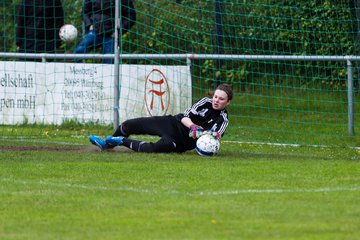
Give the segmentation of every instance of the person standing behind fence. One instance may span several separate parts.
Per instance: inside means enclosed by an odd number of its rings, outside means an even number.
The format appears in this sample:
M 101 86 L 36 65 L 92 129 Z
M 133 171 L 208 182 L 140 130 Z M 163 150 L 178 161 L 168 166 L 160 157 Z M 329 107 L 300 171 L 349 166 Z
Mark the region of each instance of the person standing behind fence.
M 103 54 L 110 54 L 114 53 L 114 44 L 115 22 L 115 0 L 85 0 L 83 7 L 83 17 L 86 33 L 79 45 L 75 48 L 74 53 L 80 54 L 81 53 L 86 53 L 102 45 L 102 50 Z M 121 33 L 124 34 L 133 26 L 136 20 L 136 14 L 132 0 L 121 0 L 120 6 L 121 10 Z M 105 59 L 104 63 L 112 63 L 113 59 Z M 82 60 L 75 60 L 78 62 Z
M 62 25 L 64 25 L 64 12 L 61 0 L 23 0 L 19 7 L 17 19 L 16 42 L 18 52 L 25 53 L 55 53 L 56 49 L 60 48 L 61 42 L 58 32 Z

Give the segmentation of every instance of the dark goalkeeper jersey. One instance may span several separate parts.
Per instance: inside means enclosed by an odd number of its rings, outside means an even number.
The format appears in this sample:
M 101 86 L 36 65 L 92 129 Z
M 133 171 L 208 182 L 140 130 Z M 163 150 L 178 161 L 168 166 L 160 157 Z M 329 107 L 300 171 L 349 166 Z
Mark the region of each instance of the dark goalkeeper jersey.
M 221 136 L 223 136 L 229 122 L 228 118 L 228 114 L 226 109 L 220 110 L 214 110 L 212 107 L 212 98 L 204 97 L 187 109 L 186 109 L 184 113 L 178 114 L 175 116 L 180 122 L 183 117 L 189 117 L 193 123 L 202 127 L 206 130 L 213 130 L 219 132 Z M 191 149 L 195 147 L 196 140 L 189 137 L 188 136 L 189 129 L 183 126 L 182 126 L 184 138 L 186 134 L 189 142 L 185 145 L 191 146 Z
M 228 114 L 226 109 L 220 110 L 214 110 L 212 107 L 212 98 L 204 97 L 198 101 L 184 112 L 184 117 L 188 117 L 192 120 L 194 124 L 198 125 L 204 128 L 204 130 L 213 130 L 218 132 L 223 135 L 229 122 L 228 118 Z

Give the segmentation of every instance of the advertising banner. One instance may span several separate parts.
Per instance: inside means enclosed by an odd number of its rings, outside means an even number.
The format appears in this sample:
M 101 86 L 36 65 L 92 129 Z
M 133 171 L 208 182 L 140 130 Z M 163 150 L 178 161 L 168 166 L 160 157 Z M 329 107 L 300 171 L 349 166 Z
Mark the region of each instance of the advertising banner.
M 83 123 L 92 122 L 103 124 L 112 124 L 115 102 L 114 95 L 114 66 L 110 64 L 64 63 L 54 63 L 5 61 L 0 63 L 0 124 L 42 123 L 49 124 L 60 124 L 66 120 L 75 120 Z M 120 68 L 119 80 L 119 91 L 120 95 L 118 101 L 120 122 L 133 117 L 151 116 L 158 116 L 183 112 L 185 108 L 191 105 L 191 78 L 189 66 L 130 65 L 122 64 Z

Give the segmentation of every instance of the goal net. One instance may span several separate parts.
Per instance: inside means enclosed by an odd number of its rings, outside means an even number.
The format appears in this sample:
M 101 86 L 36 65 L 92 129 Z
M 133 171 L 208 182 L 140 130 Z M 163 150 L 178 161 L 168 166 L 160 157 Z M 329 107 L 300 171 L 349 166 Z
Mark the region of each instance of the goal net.
M 352 146 L 359 146 L 359 77 L 357 68 L 360 36 L 360 9 L 357 1 L 266 1 L 178 0 L 132 1 L 133 6 L 123 5 L 125 1 L 119 1 L 119 18 L 122 25 L 118 30 L 118 39 L 113 34 L 101 36 L 98 45 L 90 47 L 86 53 L 78 53 L 76 49 L 89 32 L 89 24 L 84 16 L 89 11 L 81 0 L 46 1 L 16 0 L 0 2 L 1 25 L 0 40 L 0 135 L 7 138 L 29 136 L 46 139 L 50 133 L 59 134 L 66 129 L 77 129 L 79 134 L 87 135 L 89 127 L 93 133 L 111 133 L 114 121 L 121 122 L 129 118 L 156 115 L 175 114 L 183 111 L 200 97 L 209 95 L 219 83 L 230 83 L 234 90 L 234 99 L 228 109 L 230 122 L 225 139 L 243 142 Z M 78 29 L 78 37 L 72 42 L 61 41 L 58 35 L 59 25 L 72 24 Z M 111 13 L 106 21 L 94 24 L 104 28 L 109 25 L 115 31 L 115 0 L 102 11 Z M 116 46 L 115 55 L 109 55 L 106 50 L 109 39 Z M 33 18 L 33 24 L 22 24 Z M 132 6 L 136 16 L 129 13 Z M 101 14 L 95 11 L 87 14 Z M 132 23 L 126 28 L 125 22 Z

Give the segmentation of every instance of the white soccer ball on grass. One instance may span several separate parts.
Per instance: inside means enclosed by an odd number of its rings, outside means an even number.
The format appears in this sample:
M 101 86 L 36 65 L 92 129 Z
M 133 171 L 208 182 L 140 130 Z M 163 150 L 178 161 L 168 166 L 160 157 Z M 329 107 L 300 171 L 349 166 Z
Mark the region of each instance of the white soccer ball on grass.
M 77 37 L 78 33 L 77 29 L 74 25 L 70 24 L 65 24 L 60 28 L 59 33 L 60 39 L 65 42 L 70 42 L 74 41 Z
M 198 138 L 198 139 L 196 143 L 196 148 L 195 148 L 199 155 L 210 156 L 212 156 L 218 153 L 220 149 L 220 141 L 216 138 L 213 136 L 209 134 L 205 134 Z

